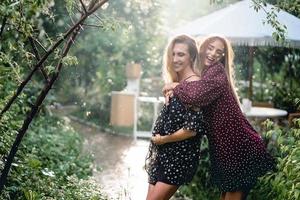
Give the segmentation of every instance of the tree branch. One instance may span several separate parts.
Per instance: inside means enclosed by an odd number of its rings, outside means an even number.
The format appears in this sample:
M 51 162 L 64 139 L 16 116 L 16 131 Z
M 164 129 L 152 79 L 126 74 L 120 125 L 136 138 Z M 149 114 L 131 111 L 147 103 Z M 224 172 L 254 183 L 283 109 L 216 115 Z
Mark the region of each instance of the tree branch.
M 2 35 L 2 34 L 4 30 L 5 24 L 6 26 L 7 16 L 3 16 L 5 17 L 3 18 L 0 32 L 0 40 Z
M 46 52 L 47 52 L 47 50 L 37 39 L 33 38 L 32 39 Z
M 107 0 L 102 0 L 98 2 L 98 0 L 93 0 L 90 5 L 90 10 L 89 8 L 88 13 L 92 14 L 93 13 L 98 9 L 104 4 L 109 1 Z M 94 5 L 93 3 L 94 1 Z
M 19 130 L 16 138 L 13 144 L 10 152 L 8 156 L 3 170 L 1 174 L 0 185 L 0 190 L 1 192 L 3 188 L 6 183 L 7 178 L 11 165 L 16 154 L 20 144 L 28 128 L 34 117 L 37 113 L 43 101 L 54 83 L 57 78 L 59 74 L 59 70 L 50 80 L 44 87 L 38 97 L 33 106 L 31 106 L 31 110 L 30 111 L 27 115 L 25 120 L 24 121 L 22 126 Z M 59 63 L 59 66 L 62 62 L 62 58 Z
M 86 19 L 89 15 L 90 14 L 85 14 L 79 19 L 77 23 L 72 26 L 54 45 L 52 45 L 42 58 L 36 64 L 33 68 L 29 75 L 25 78 L 25 80 L 21 82 L 21 83 L 17 89 L 16 93 L 10 98 L 8 102 L 3 109 L 0 114 L 0 120 L 5 112 L 9 109 L 15 100 L 20 94 L 26 85 L 31 79 L 33 75 L 42 65 L 48 57 L 49 55 L 53 53 L 53 52 L 69 35 Z
M 257 13 L 259 9 L 263 9 L 261 10 L 267 15 L 266 20 L 267 18 L 267 23 L 271 25 L 275 30 L 272 35 L 273 35 L 273 38 L 278 42 L 284 42 L 286 41 L 286 37 L 287 29 L 285 25 L 280 23 L 277 18 L 277 16 L 274 11 L 272 7 L 271 10 L 272 11 L 267 11 L 265 8 L 267 4 L 266 4 L 265 0 L 252 0 L 252 1 L 254 5 L 254 9 L 255 9 Z M 265 23 L 264 21 L 261 23 Z M 275 5 L 274 7 L 276 8 Z
M 78 34 L 79 28 L 77 28 L 69 39 L 67 43 L 66 43 L 61 57 L 56 68 L 56 71 L 51 78 L 49 82 L 47 82 L 37 98 L 35 102 L 31 107 L 30 111 L 27 115 L 24 121 L 22 126 L 19 130 L 16 138 L 12 146 L 11 150 L 9 154 L 0 178 L 0 190 L 1 192 L 7 180 L 7 176 L 14 158 L 20 144 L 28 128 L 34 117 L 37 113 L 40 107 L 46 96 L 52 87 L 54 83 L 58 77 L 61 69 L 62 67 L 62 63 L 63 59 L 67 54 L 73 42 L 72 42 Z
M 99 28 L 103 28 L 105 26 L 100 25 L 86 24 L 81 24 L 85 26 L 86 26 Z
M 92 14 L 99 20 L 99 21 L 103 23 L 102 19 L 95 13 Z
M 34 42 L 34 40 L 30 35 L 29 40 L 29 41 L 31 45 L 35 56 L 37 60 L 40 60 L 40 56 Z M 46 81 L 47 83 L 48 81 L 48 76 L 44 69 L 43 70 L 43 66 L 44 68 L 43 63 L 40 68 L 39 68 Z
M 85 14 L 86 13 L 87 13 L 86 7 L 85 6 L 82 0 L 79 0 L 83 8 Z
M 57 79 L 60 73 L 61 69 L 63 65 L 63 59 L 67 54 L 72 46 L 73 42 L 78 34 L 80 29 L 80 25 L 85 21 L 88 16 L 97 10 L 96 7 L 98 8 L 102 5 L 98 4 L 98 6 L 93 7 L 92 12 L 90 11 L 82 16 L 78 22 L 71 28 L 69 30 L 63 37 L 54 44 L 40 60 L 35 66 L 35 68 L 32 72 L 41 66 L 46 59 L 58 46 L 66 37 L 72 33 L 65 45 L 60 59 L 58 63 L 55 71 L 51 77 L 49 82 L 47 82 L 37 98 L 29 113 L 27 115 L 24 121 L 22 126 L 19 130 L 16 138 L 8 155 L 7 160 L 1 174 L 0 181 L 0 192 L 2 191 L 6 183 L 8 174 L 11 167 L 11 165 L 16 154 L 20 144 L 30 124 L 37 113 L 40 107 L 47 95 L 50 90 Z M 31 77 L 27 80 L 29 81 Z M 104 2 L 109 1 L 107 0 Z

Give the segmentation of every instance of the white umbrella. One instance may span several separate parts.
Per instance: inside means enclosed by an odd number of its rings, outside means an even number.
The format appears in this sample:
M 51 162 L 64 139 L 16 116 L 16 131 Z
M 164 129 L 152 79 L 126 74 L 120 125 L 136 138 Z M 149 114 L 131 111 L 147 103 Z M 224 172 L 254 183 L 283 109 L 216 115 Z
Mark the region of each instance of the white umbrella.
M 250 0 L 244 0 L 231 5 L 225 8 L 199 18 L 175 30 L 171 31 L 170 35 L 187 34 L 197 37 L 201 37 L 213 34 L 222 35 L 226 37 L 231 41 L 233 45 L 250 46 L 249 53 L 250 54 L 249 61 L 249 86 L 248 97 L 252 99 L 252 76 L 253 54 L 253 46 L 282 46 L 283 44 L 276 41 L 272 36 L 274 29 L 269 23 L 263 23 L 266 19 L 267 15 L 265 11 L 269 12 L 275 7 L 269 4 L 265 7 L 264 6 L 265 12 L 261 9 L 256 12 L 253 7 L 254 3 Z M 284 45 L 296 48 L 300 48 L 300 19 L 280 9 L 277 15 L 277 19 L 279 22 L 287 27 L 286 42 Z
M 281 46 L 283 45 L 275 41 L 272 37 L 272 33 L 274 32 L 274 28 L 269 24 L 262 22 L 266 20 L 267 14 L 261 9 L 256 12 L 253 7 L 254 5 L 251 0 L 244 0 L 231 5 L 227 7 L 197 19 L 181 27 L 172 31 L 171 35 L 179 34 L 183 33 L 199 37 L 214 34 L 220 34 L 226 36 L 234 45 L 259 46 Z M 277 13 L 277 19 L 280 23 L 284 24 L 287 28 L 286 40 L 289 46 L 292 47 L 300 48 L 300 19 L 282 10 Z M 266 12 L 270 12 L 274 6 L 268 4 L 265 8 Z

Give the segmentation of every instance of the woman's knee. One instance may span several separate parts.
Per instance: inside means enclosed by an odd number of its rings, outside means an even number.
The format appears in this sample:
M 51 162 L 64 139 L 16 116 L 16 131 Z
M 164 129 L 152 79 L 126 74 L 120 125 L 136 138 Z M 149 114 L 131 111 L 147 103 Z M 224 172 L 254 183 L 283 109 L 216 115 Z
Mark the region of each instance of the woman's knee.
M 148 195 L 146 200 L 165 200 L 163 198 L 156 195 L 151 194 L 149 195 Z

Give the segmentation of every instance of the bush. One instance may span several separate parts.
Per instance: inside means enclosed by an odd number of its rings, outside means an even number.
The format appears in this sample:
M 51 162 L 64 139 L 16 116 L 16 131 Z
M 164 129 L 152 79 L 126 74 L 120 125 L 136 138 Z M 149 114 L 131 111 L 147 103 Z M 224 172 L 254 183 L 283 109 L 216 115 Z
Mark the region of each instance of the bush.
M 23 199 L 29 200 L 42 199 L 106 199 L 101 192 L 100 187 L 91 179 L 92 171 L 92 157 L 82 153 L 82 139 L 77 132 L 73 130 L 66 120 L 61 119 L 51 116 L 44 111 L 47 110 L 42 108 L 38 117 L 34 119 L 25 136 L 14 159 L 8 178 L 6 186 L 0 195 L 0 199 L 15 199 L 13 200 Z M 8 153 L 15 139 L 18 130 L 21 126 L 29 105 L 33 98 L 27 98 L 29 94 L 27 92 L 32 90 L 28 89 L 24 94 L 19 97 L 10 109 L 5 113 L 0 121 L 0 169 L 3 169 Z M 2 110 L 9 97 L 15 92 L 17 82 L 9 68 L 5 68 L 0 65 L 0 75 L 1 79 L 0 86 L 0 108 Z
M 276 158 L 278 163 L 277 166 L 278 170 L 274 173 L 270 173 L 261 178 L 259 182 L 254 189 L 250 195 L 250 199 L 257 200 L 262 199 L 283 200 L 281 199 L 290 200 L 296 200 L 300 198 L 300 118 L 296 122 L 297 126 L 294 128 L 286 129 L 286 130 L 275 125 L 270 121 L 265 122 L 267 129 L 264 135 L 271 140 L 269 145 L 272 150 L 272 152 Z
M 1 197 L 4 199 L 104 199 L 103 195 L 100 190 L 100 186 L 95 183 L 90 177 L 92 174 L 92 160 L 91 156 L 82 154 L 82 140 L 76 132 L 66 123 L 62 120 L 47 116 L 39 118 L 31 127 L 20 148 L 13 164 L 5 190 Z M 10 135 L 4 135 L 6 138 Z M 1 169 L 4 163 L 2 161 Z

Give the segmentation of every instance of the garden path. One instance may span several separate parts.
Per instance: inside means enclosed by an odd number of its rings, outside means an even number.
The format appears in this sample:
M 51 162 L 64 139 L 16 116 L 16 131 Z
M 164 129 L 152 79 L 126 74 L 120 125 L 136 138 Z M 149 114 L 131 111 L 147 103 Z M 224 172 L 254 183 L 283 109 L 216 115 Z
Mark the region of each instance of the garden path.
M 70 120 L 70 124 L 84 139 L 84 152 L 88 152 L 94 155 L 94 159 L 93 176 L 103 188 L 103 192 L 107 194 L 110 200 L 145 200 L 148 186 L 147 179 L 147 174 L 143 168 L 149 144 L 149 140 L 139 139 L 135 140 L 131 137 L 106 133 L 98 129 L 83 123 L 79 123 L 77 118 L 71 117 L 70 114 L 74 108 L 70 107 L 64 107 L 57 109 L 51 109 L 52 113 Z M 177 198 L 173 197 L 172 200 L 182 200 L 182 198 Z
M 72 125 L 76 131 L 80 133 L 84 138 L 84 150 L 93 154 L 95 167 L 93 173 L 95 178 L 103 187 L 103 191 L 108 194 L 110 200 L 141 200 L 145 199 L 147 190 L 147 175 L 143 168 L 145 157 L 147 153 L 149 142 L 148 140 L 139 139 L 135 141 L 130 137 L 111 134 L 101 132 L 94 128 L 72 121 Z

